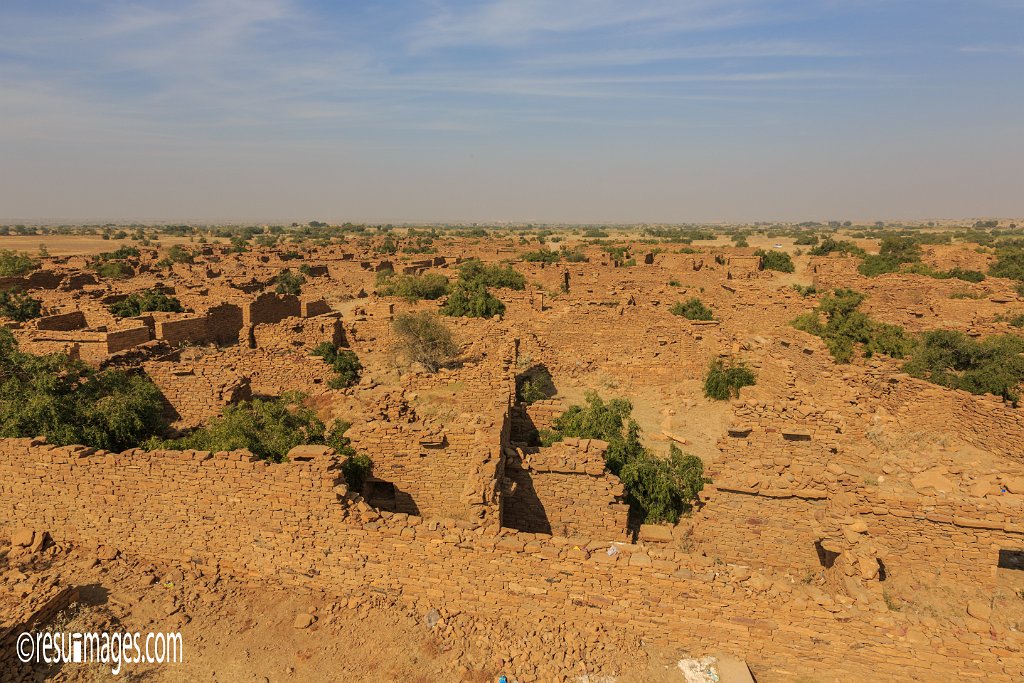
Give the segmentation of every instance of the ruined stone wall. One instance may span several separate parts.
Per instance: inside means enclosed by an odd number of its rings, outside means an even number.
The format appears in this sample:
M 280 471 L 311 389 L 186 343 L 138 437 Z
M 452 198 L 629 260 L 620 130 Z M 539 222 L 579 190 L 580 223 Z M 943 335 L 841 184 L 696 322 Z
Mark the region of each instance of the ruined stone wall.
M 34 324 L 37 329 L 42 330 L 52 330 L 65 331 L 81 329 L 87 326 L 86 320 L 84 315 L 80 310 L 67 313 L 45 316 L 37 319 Z
M 625 487 L 605 467 L 606 442 L 586 439 L 567 439 L 547 448 L 509 450 L 505 466 L 505 486 L 503 498 L 502 525 L 523 531 L 568 536 L 582 536 L 604 540 L 626 540 L 628 505 L 622 502 Z
M 263 323 L 275 323 L 289 317 L 301 317 L 301 304 L 299 298 L 293 295 L 268 292 L 260 295 L 243 308 L 243 322 L 245 326 Z
M 253 334 L 257 348 L 294 349 L 301 347 L 310 350 L 325 341 L 337 346 L 342 346 L 345 342 L 345 335 L 340 315 L 332 312 L 308 318 L 286 318 L 278 323 L 254 325 Z
M 991 643 L 968 631 L 922 630 L 912 616 L 894 612 L 848 627 L 854 610 L 802 585 L 768 579 L 749 568 L 714 564 L 713 559 L 652 546 L 591 542 L 586 539 L 496 532 L 493 528 L 464 529 L 457 524 L 398 514 L 384 514 L 339 500 L 339 480 L 334 459 L 314 449 L 307 460 L 270 466 L 239 453 L 217 455 L 171 452 L 108 454 L 80 447 L 56 448 L 21 439 L 0 441 L 0 519 L 4 534 L 20 527 L 48 530 L 56 541 L 108 545 L 137 556 L 188 564 L 203 569 L 341 592 L 373 590 L 393 594 L 424 609 L 431 606 L 528 622 L 547 615 L 569 624 L 598 623 L 635 634 L 651 642 L 699 651 L 720 650 L 743 652 L 748 660 L 786 668 L 811 667 L 842 680 L 904 680 L 911 670 L 923 680 L 958 681 L 969 671 L 1000 683 L 1024 677 L 1023 635 L 1009 630 Z
M 174 357 L 166 359 L 146 361 L 142 368 L 160 390 L 165 402 L 165 413 L 175 428 L 184 429 L 201 426 L 222 412 L 226 405 L 251 398 L 252 393 L 248 378 L 211 362 L 178 362 Z
M 820 566 L 814 543 L 821 539 L 821 530 L 815 523 L 815 515 L 821 516 L 827 505 L 826 501 L 800 498 L 789 495 L 777 497 L 746 494 L 708 486 L 702 494 L 704 504 L 696 524 L 695 541 L 702 552 L 723 562 L 742 564 L 757 568 L 770 568 L 799 579 Z

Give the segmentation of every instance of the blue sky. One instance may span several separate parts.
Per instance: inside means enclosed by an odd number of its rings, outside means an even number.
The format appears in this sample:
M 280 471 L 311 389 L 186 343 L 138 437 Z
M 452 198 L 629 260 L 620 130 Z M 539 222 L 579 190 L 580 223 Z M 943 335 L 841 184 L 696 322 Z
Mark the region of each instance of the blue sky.
M 1024 1 L 750 0 L 536 0 L 341 2 L 282 0 L 214 0 L 206 2 L 60 2 L 5 0 L 0 5 L 0 220 L 413 220 L 664 221 L 917 218 L 1024 215 Z

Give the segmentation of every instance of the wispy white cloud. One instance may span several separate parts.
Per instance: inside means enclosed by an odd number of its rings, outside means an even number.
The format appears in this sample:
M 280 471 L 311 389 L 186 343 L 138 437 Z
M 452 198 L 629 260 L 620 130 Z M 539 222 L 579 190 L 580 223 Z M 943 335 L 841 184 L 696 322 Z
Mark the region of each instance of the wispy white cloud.
M 959 51 L 968 54 L 993 54 L 1015 56 L 1024 56 L 1024 44 L 978 44 L 976 45 L 970 45 L 961 47 Z
M 630 32 L 687 32 L 726 28 L 752 22 L 765 16 L 765 12 L 750 0 L 633 0 L 629 2 L 618 0 L 490 0 L 485 3 L 465 5 L 436 2 L 430 2 L 431 14 L 411 31 L 410 46 L 415 49 L 424 49 L 471 45 L 522 45 L 543 36 L 562 36 L 612 28 Z

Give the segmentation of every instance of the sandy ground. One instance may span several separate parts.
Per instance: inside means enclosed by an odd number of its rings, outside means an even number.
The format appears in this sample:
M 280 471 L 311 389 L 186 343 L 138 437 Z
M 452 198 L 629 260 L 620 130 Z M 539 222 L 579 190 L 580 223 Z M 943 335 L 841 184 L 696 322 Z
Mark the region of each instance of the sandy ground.
M 100 235 L 42 235 L 28 236 L 0 235 L 0 249 L 26 252 L 36 256 L 41 245 L 45 245 L 50 254 L 54 256 L 81 255 L 90 255 L 115 250 L 121 246 L 138 246 L 138 243 L 129 239 L 117 240 L 104 240 Z M 177 244 L 189 244 L 189 237 L 177 237 L 166 235 L 160 235 L 159 246 L 164 248 Z

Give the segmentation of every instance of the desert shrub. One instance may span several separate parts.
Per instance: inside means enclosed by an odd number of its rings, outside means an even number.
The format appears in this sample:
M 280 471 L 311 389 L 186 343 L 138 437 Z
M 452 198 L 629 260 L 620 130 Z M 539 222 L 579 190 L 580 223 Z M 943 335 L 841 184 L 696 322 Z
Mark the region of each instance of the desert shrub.
M 588 259 L 584 253 L 577 249 L 567 249 L 563 247 L 561 251 L 561 257 L 563 261 L 571 263 L 579 263 L 588 261 Z
M 337 419 L 326 432 L 324 441 L 326 445 L 332 448 L 341 456 L 345 458 L 342 463 L 341 468 L 345 480 L 351 491 L 357 492 L 361 491 L 366 480 L 372 473 L 372 459 L 364 453 L 358 453 L 351 444 L 351 440 L 345 435 L 351 424 Z
M 5 317 L 18 322 L 22 322 L 39 317 L 41 313 L 42 303 L 39 299 L 34 298 L 22 290 L 0 291 L 0 317 Z
M 526 286 L 526 278 L 511 267 L 494 264 L 486 265 L 476 259 L 471 259 L 462 264 L 459 269 L 459 280 L 468 284 L 479 284 L 485 287 L 500 288 L 507 288 L 517 290 L 524 290 Z
M 1017 246 L 1010 246 L 1008 247 L 1000 247 L 996 249 L 997 260 L 993 263 L 989 269 L 989 276 L 1002 277 L 1011 279 L 1024 281 L 1024 249 Z
M 979 283 L 985 279 L 985 274 L 979 271 L 962 269 L 957 267 L 946 271 L 946 277 L 952 278 L 974 283 Z
M 296 392 L 288 392 L 277 398 L 263 399 L 259 398 L 225 406 L 222 416 L 213 418 L 207 425 L 182 438 L 162 441 L 154 440 L 148 446 L 154 447 L 185 450 L 224 451 L 247 449 L 259 458 L 275 462 L 282 462 L 291 449 L 302 444 L 325 444 L 325 426 L 313 410 L 303 404 L 304 395 Z
M 130 294 L 127 298 L 109 305 L 108 310 L 117 317 L 131 317 L 138 316 L 145 312 L 180 312 L 184 310 L 180 302 L 176 297 L 172 297 L 159 290 L 149 289 L 144 291 Z
M 299 273 L 294 272 L 286 268 L 279 273 L 275 279 L 275 292 L 281 294 L 300 295 L 302 286 L 305 282 L 305 277 Z
M 809 246 L 818 244 L 819 239 L 817 234 L 810 233 L 812 234 L 801 234 L 794 240 L 794 244 L 800 246 Z
M 517 400 L 522 403 L 531 403 L 553 397 L 557 393 L 551 374 L 545 366 L 539 365 L 531 368 L 517 376 Z
M 429 273 L 417 276 L 413 275 L 394 276 L 393 271 L 389 271 L 392 276 L 379 278 L 377 285 L 377 294 L 384 296 L 394 296 L 401 297 L 409 301 L 426 300 L 435 300 L 449 292 L 449 280 L 444 276 L 437 273 Z
M 388 254 L 396 254 L 398 250 L 397 244 L 391 235 L 386 235 L 381 244 L 375 246 L 373 250 L 377 253 Z
M 913 346 L 913 339 L 900 327 L 875 321 L 865 314 L 857 310 L 864 298 L 863 294 L 850 290 L 836 289 L 833 294 L 824 296 L 816 309 L 795 319 L 792 323 L 794 327 L 822 338 L 837 363 L 849 363 L 852 359 L 857 345 L 861 345 L 865 355 L 869 357 L 876 352 L 896 358 L 902 358 L 908 355 Z M 825 315 L 825 323 L 821 319 L 821 314 Z
M 880 251 L 878 255 L 867 255 L 858 268 L 859 272 L 865 276 L 872 277 L 886 273 L 897 272 L 903 264 L 919 262 L 921 257 L 921 248 L 916 238 L 908 237 L 892 236 L 883 239 L 880 246 Z
M 503 314 L 505 310 L 504 304 L 488 291 L 486 287 L 479 283 L 468 283 L 460 280 L 453 287 L 446 301 L 439 309 L 441 313 L 448 316 L 475 317 L 486 318 Z
M 693 297 L 684 302 L 677 302 L 669 309 L 672 314 L 684 317 L 690 320 L 713 320 L 713 311 L 703 303 L 699 298 Z
M 754 254 L 761 257 L 761 264 L 764 269 L 788 273 L 794 272 L 795 268 L 793 261 L 789 254 L 783 251 L 758 249 Z
M 28 254 L 16 252 L 12 250 L 2 249 L 0 252 L 0 276 L 18 276 L 23 275 L 37 268 L 39 264 L 37 260 L 30 257 Z
M 590 391 L 585 396 L 586 406 L 573 405 L 553 421 L 552 428 L 541 432 L 542 443 L 549 445 L 566 437 L 590 438 L 604 440 L 610 444 L 606 455 L 606 463 L 611 471 L 617 475 L 626 463 L 640 454 L 643 450 L 639 437 L 640 431 L 639 425 L 631 418 L 632 404 L 626 399 L 617 398 L 604 402 L 596 392 Z
M 422 364 L 429 372 L 436 372 L 439 368 L 451 363 L 458 357 L 459 349 L 449 329 L 437 316 L 427 312 L 397 314 L 391 325 L 395 338 L 393 350 L 410 361 Z
M 137 247 L 122 246 L 112 252 L 102 252 L 93 258 L 93 262 L 100 262 L 118 260 L 125 260 L 131 258 L 136 258 L 140 257 L 141 253 Z
M 833 254 L 843 254 L 861 256 L 865 255 L 864 250 L 853 243 L 845 240 L 837 240 L 831 237 L 825 237 L 818 245 L 811 249 L 808 253 L 814 256 L 825 256 Z
M 813 285 L 807 285 L 793 284 L 792 289 L 802 296 L 807 297 L 813 296 L 817 294 L 817 288 Z
M 128 264 L 121 261 L 107 261 L 94 264 L 95 271 L 100 277 L 108 279 L 123 279 L 133 276 L 133 270 Z
M 708 480 L 704 477 L 702 461 L 697 456 L 683 454 L 673 443 L 668 459 L 659 459 L 646 451 L 623 466 L 619 475 L 631 499 L 641 510 L 645 523 L 671 522 L 676 523 L 682 513 L 690 510 Z
M 560 261 L 560 255 L 558 251 L 543 249 L 524 253 L 523 252 L 522 257 L 524 261 L 531 262 L 556 263 Z
M 358 383 L 363 368 L 355 352 L 347 349 L 340 349 L 330 342 L 322 342 L 313 349 L 311 355 L 322 357 L 332 368 L 335 374 L 328 384 L 330 388 L 336 389 L 347 388 Z
M 61 445 L 79 444 L 114 451 L 135 447 L 164 428 L 162 395 L 147 375 L 112 369 L 100 371 L 62 354 L 38 356 L 21 352 L 14 337 L 8 330 L 0 329 L 0 437 L 23 437 L 45 436 L 50 443 Z
M 167 257 L 174 263 L 193 263 L 195 259 L 193 254 L 179 245 L 173 245 L 168 251 Z
M 922 333 L 910 361 L 905 364 L 904 369 L 907 373 L 939 385 L 968 391 L 975 394 L 993 394 L 1015 403 L 1019 400 L 1019 388 L 1024 379 L 1024 340 L 1016 335 L 996 335 L 977 341 L 958 331 L 948 330 L 934 330 Z
M 715 359 L 710 365 L 709 370 L 705 378 L 704 389 L 704 396 L 717 400 L 726 400 L 730 398 L 739 396 L 739 392 L 742 387 L 751 386 L 756 383 L 756 378 L 753 372 L 742 364 L 734 365 L 727 365 L 720 359 Z
M 671 450 L 669 460 L 660 460 L 640 443 L 640 427 L 631 416 L 632 405 L 628 400 L 619 398 L 605 401 L 595 392 L 588 392 L 585 397 L 586 405 L 574 405 L 553 421 L 552 428 L 541 432 L 542 443 L 548 445 L 568 437 L 599 439 L 609 444 L 606 454 L 606 467 L 623 480 L 630 503 L 636 505 L 645 523 L 674 522 L 695 502 L 706 481 L 703 476 L 703 466 L 695 456 L 685 456 L 676 449 Z

